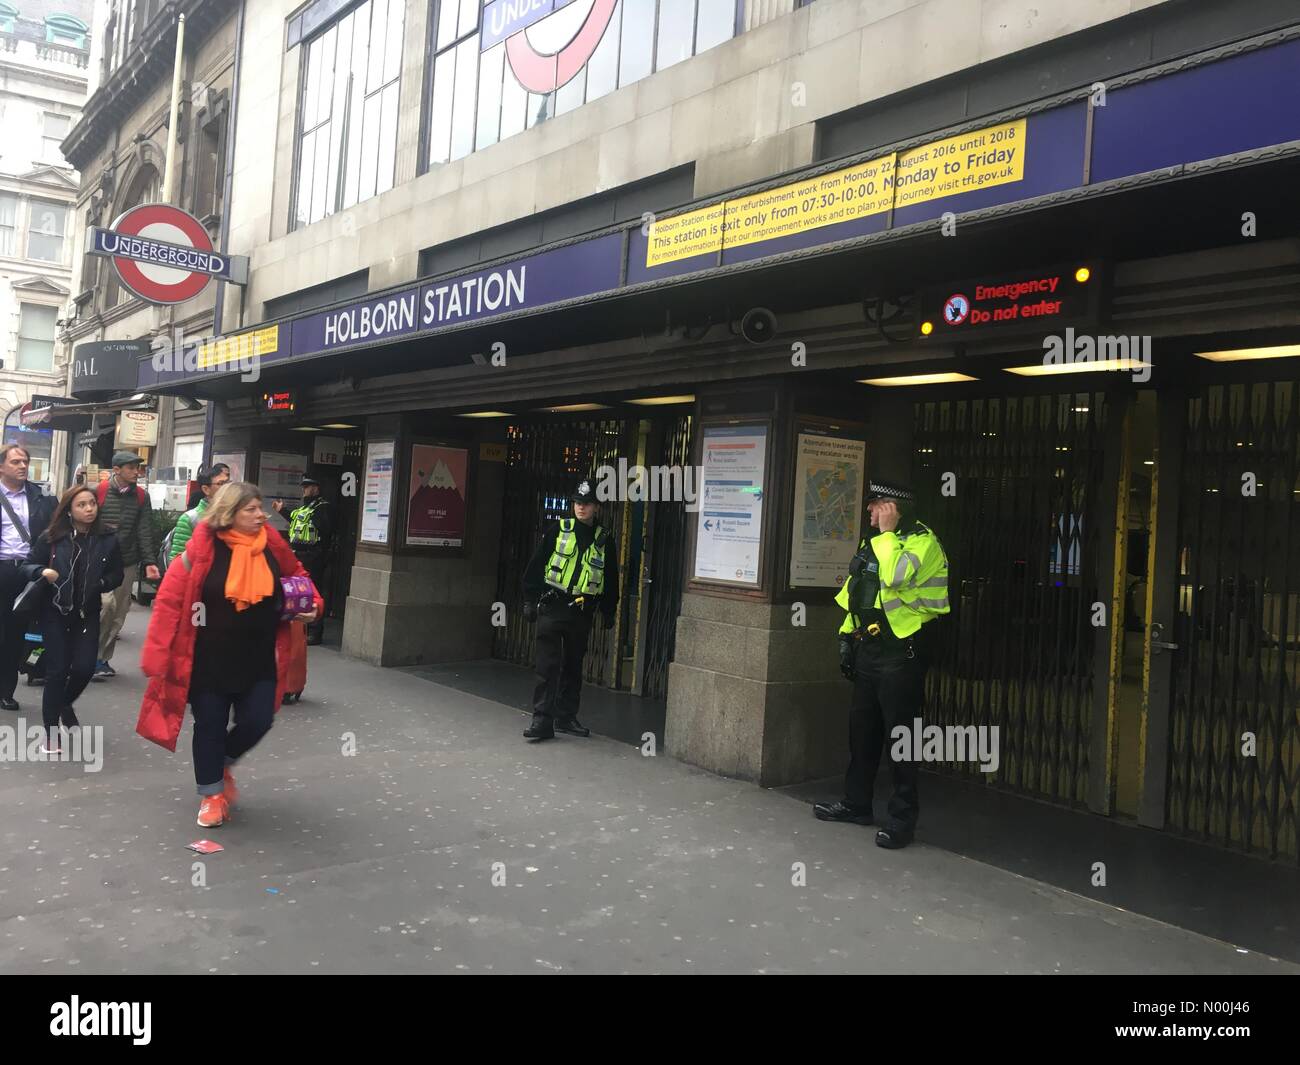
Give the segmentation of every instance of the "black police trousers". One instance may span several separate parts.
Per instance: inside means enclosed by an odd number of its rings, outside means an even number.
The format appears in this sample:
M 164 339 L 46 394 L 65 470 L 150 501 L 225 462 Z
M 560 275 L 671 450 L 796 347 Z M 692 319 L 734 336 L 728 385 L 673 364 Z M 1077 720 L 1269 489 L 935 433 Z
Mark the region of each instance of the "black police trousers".
M 928 663 L 919 639 L 903 641 L 892 635 L 886 622 L 881 636 L 859 639 L 855 657 L 855 678 L 850 714 L 850 761 L 845 780 L 845 802 L 854 807 L 870 809 L 876 775 L 884 749 L 895 746 L 890 734 L 897 725 L 907 726 L 910 736 L 915 718 L 920 718 Z M 893 768 L 893 790 L 883 827 L 909 834 L 914 830 L 919 815 L 918 766 L 911 758 L 912 745 L 909 739 L 906 760 L 891 760 Z
M 535 640 L 537 684 L 533 700 L 533 714 L 559 719 L 574 717 L 578 713 L 583 675 L 583 662 L 588 644 L 592 620 L 592 613 L 565 605 L 547 604 L 542 607 L 536 626 Z

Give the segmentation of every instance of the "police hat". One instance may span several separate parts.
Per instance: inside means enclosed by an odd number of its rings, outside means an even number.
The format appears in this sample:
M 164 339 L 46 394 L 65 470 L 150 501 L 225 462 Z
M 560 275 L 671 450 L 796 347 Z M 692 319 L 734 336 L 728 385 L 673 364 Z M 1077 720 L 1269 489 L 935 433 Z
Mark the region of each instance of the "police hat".
M 872 479 L 868 484 L 865 499 L 866 503 L 884 499 L 889 499 L 897 501 L 915 501 L 915 495 L 912 490 L 895 482 Z
M 320 487 L 320 482 L 316 479 L 304 476 L 301 480 L 301 487 L 314 486 Z
M 595 488 L 590 479 L 584 479 L 576 485 L 571 497 L 571 501 L 575 503 L 597 503 L 597 498 Z

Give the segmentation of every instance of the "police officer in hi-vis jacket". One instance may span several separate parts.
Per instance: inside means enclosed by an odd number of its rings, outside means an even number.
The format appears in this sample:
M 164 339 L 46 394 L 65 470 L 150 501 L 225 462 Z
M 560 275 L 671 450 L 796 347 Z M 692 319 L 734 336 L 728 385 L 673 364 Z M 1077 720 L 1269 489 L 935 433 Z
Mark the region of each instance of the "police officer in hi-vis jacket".
M 836 601 L 847 613 L 839 632 L 842 673 L 854 683 L 850 715 L 850 761 L 845 780 L 845 798 L 813 807 L 817 819 L 873 824 L 872 796 L 876 773 L 887 737 L 898 724 L 912 730 L 914 719 L 920 716 L 929 657 L 925 626 L 949 611 L 947 558 L 937 536 L 908 513 L 914 494 L 898 484 L 871 480 L 866 499 L 870 523 L 879 533 L 861 542 Z M 918 766 L 910 760 L 893 760 L 893 791 L 886 818 L 875 836 L 877 845 L 892 849 L 906 846 L 912 839 L 919 812 L 917 789 Z
M 577 721 L 585 655 L 594 614 L 599 610 L 605 630 L 614 627 L 619 593 L 616 553 L 617 547 L 597 521 L 598 506 L 592 483 L 583 479 L 572 496 L 573 516 L 549 522 L 524 574 L 524 618 L 536 624 L 536 671 L 539 679 L 534 695 L 532 724 L 523 734 L 532 742 L 553 738 L 556 730 L 585 738 L 590 732 Z

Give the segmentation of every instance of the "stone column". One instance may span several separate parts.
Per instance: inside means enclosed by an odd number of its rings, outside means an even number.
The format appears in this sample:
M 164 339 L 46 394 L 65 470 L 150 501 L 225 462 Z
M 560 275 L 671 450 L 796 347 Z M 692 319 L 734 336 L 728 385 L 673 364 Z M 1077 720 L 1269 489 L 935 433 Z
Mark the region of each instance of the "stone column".
M 392 544 L 385 547 L 358 543 L 346 612 L 343 643 L 344 653 L 385 667 L 487 658 L 491 655 L 493 632 L 491 621 L 496 589 L 505 475 L 504 462 L 479 460 L 479 444 L 504 440 L 504 425 L 478 426 L 466 445 L 470 448 L 469 522 L 466 551 L 462 554 L 403 546 L 406 489 L 409 479 L 410 421 L 393 416 L 369 419 L 366 439 L 397 438 Z

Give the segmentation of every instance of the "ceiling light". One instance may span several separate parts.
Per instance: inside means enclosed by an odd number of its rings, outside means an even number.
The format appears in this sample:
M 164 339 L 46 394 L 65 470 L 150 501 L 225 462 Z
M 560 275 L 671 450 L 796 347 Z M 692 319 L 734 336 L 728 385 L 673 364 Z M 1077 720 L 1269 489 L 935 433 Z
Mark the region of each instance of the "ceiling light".
M 1024 376 L 1042 376 L 1072 373 L 1134 370 L 1150 365 L 1140 359 L 1124 358 L 1122 359 L 1094 360 L 1060 364 L 1039 364 L 1005 368 L 1006 372 Z
M 292 426 L 294 427 L 289 427 L 290 431 L 317 432 L 321 431 L 320 427 L 308 426 Z
M 1300 344 L 1238 349 L 1195 353 L 1197 357 L 1218 362 L 1241 361 L 1300 356 Z
M 479 412 L 462 413 L 455 416 L 466 418 L 484 418 L 507 417 L 513 416 L 509 412 L 495 411 L 481 411 Z
M 351 429 L 360 428 L 357 425 L 349 423 L 326 423 L 323 427 L 327 429 Z
M 922 374 L 870 379 L 861 379 L 857 383 L 880 387 L 890 387 L 975 381 L 979 379 L 968 375 L 952 372 Z
M 695 395 L 678 395 L 676 396 L 667 396 L 647 397 L 625 400 L 626 403 L 637 405 L 654 406 L 695 402 Z
M 607 405 L 592 403 L 576 403 L 571 404 L 540 408 L 540 409 L 551 413 L 582 412 L 609 409 Z

